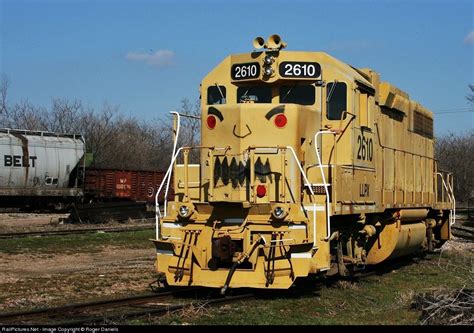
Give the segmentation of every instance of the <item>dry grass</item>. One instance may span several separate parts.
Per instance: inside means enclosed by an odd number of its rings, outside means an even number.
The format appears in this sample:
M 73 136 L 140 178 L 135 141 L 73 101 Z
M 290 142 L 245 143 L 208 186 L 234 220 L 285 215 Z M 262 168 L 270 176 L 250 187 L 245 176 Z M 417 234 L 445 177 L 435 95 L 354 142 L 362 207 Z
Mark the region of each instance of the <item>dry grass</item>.
M 419 294 L 414 297 L 412 305 L 413 309 L 421 310 L 421 323 L 428 325 L 474 325 L 474 289 L 468 289 L 463 288 L 454 290 L 446 289 L 440 289 L 433 292 Z
M 424 292 L 413 296 L 411 307 L 421 311 L 421 323 L 428 325 L 474 325 L 474 256 L 470 255 L 466 256 L 461 255 L 463 251 L 473 252 L 474 246 L 473 242 L 448 242 L 441 250 L 438 259 L 437 267 L 443 272 L 457 272 L 455 278 L 459 280 L 462 284 L 462 288 L 448 288 L 444 287 L 436 288 L 428 292 Z M 449 260 L 443 260 L 443 255 L 449 251 L 460 254 L 457 261 Z

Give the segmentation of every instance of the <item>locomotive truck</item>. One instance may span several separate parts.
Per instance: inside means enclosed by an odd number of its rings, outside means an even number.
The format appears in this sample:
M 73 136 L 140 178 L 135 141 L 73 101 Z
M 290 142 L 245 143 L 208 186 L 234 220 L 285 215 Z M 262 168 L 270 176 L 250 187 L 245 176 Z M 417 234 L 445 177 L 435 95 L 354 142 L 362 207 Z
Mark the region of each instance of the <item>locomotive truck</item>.
M 165 203 L 163 216 L 157 208 L 156 240 L 156 270 L 165 275 L 167 284 L 174 286 L 203 286 L 225 289 L 243 287 L 285 289 L 293 285 L 296 279 L 314 274 L 347 276 L 368 265 L 374 265 L 407 254 L 433 250 L 450 238 L 454 204 L 452 175 L 438 169 L 434 155 L 433 114 L 405 92 L 380 78 L 375 70 L 355 68 L 323 52 L 283 51 L 286 45 L 277 34 L 265 40 L 259 37 L 254 40 L 254 50 L 249 53 L 230 55 L 209 72 L 201 84 L 201 142 L 200 146 L 176 148 L 165 179 L 173 177 L 175 199 Z M 189 164 L 189 154 L 194 150 L 200 151 L 200 164 Z M 179 134 L 179 117 L 176 129 Z

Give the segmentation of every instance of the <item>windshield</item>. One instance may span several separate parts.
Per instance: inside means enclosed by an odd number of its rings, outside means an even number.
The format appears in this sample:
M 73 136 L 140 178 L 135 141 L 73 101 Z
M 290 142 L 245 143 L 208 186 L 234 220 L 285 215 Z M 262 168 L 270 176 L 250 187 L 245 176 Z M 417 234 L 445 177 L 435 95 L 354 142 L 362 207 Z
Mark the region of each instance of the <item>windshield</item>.
M 297 83 L 291 86 L 281 86 L 279 92 L 279 103 L 290 103 L 304 105 L 313 105 L 315 102 L 315 86 L 308 84 L 302 85 L 298 85 Z
M 212 86 L 208 87 L 207 94 L 207 104 L 209 105 L 224 104 L 226 103 L 226 90 L 225 86 L 213 85 L 215 86 Z
M 244 87 L 239 87 L 237 90 L 237 103 L 272 103 L 272 91 L 270 86 L 246 86 Z

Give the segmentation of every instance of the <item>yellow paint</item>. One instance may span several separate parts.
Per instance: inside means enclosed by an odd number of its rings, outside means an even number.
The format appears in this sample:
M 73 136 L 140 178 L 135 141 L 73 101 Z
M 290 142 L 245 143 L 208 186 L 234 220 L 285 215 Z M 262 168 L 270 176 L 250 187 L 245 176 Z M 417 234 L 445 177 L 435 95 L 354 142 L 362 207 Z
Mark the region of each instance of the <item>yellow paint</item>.
M 233 264 L 242 261 L 231 278 L 229 287 L 289 288 L 297 277 L 324 273 L 334 267 L 338 238 L 344 245 L 342 261 L 361 264 L 373 264 L 426 247 L 426 237 L 425 212 L 438 222 L 442 239 L 449 239 L 449 226 L 439 218 L 441 211 L 450 208 L 450 203 L 438 201 L 436 166 L 431 131 L 433 114 L 395 86 L 380 80 L 379 74 L 370 69 L 357 69 L 323 52 L 283 51 L 285 44 L 277 35 L 265 41 L 261 38 L 254 40 L 254 47 L 266 47 L 270 49 L 228 56 L 205 76 L 201 84 L 201 159 L 198 167 L 186 163 L 174 167 L 175 201 L 168 204 L 168 215 L 160 222 L 160 239 L 155 241 L 157 249 L 157 271 L 165 273 L 169 284 L 223 287 Z M 287 102 L 281 92 L 306 85 L 314 92 L 315 103 Z M 268 95 L 251 92 L 238 102 L 238 92 L 249 92 L 249 86 L 268 90 Z M 190 218 L 181 218 L 178 214 L 183 201 L 193 209 Z M 329 119 L 328 112 L 338 112 L 336 101 L 344 102 L 340 119 Z M 288 72 L 314 74 L 319 65 L 322 73 L 312 77 L 288 77 Z M 328 95 L 340 97 L 345 86 L 345 101 L 338 97 L 328 103 Z M 327 211 L 324 178 L 331 201 Z M 321 166 L 315 149 L 316 144 L 320 150 Z M 300 166 L 311 186 L 307 187 Z M 405 209 L 400 216 L 392 215 L 401 209 Z M 331 232 L 326 228 L 329 214 Z M 315 142 L 315 133 L 324 131 Z M 223 104 L 207 103 L 219 99 Z M 257 98 L 269 100 L 263 104 Z

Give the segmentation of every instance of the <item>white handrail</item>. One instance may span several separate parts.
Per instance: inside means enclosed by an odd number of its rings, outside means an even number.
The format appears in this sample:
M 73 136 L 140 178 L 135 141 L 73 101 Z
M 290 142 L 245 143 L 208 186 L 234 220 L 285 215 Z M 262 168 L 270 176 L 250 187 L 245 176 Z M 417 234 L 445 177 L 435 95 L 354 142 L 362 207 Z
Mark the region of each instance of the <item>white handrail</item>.
M 455 223 L 456 219 L 456 203 L 453 189 L 450 183 L 448 182 L 447 184 L 449 187 L 451 191 L 453 205 L 453 209 L 451 225 L 453 225 Z
M 175 111 L 169 112 L 177 117 L 177 126 L 176 133 L 173 144 L 172 159 L 171 163 L 155 196 L 156 224 L 156 238 L 159 239 L 159 232 L 160 234 L 159 225 L 159 218 L 161 218 L 161 214 L 159 208 L 159 195 L 161 191 L 163 184 L 166 183 L 166 186 L 164 198 L 164 217 L 167 213 L 167 199 L 169 188 L 170 181 L 171 177 L 171 172 L 167 172 L 172 168 L 175 158 L 173 158 L 175 156 L 178 139 L 179 135 L 180 125 L 180 114 Z
M 172 155 L 173 157 L 176 151 L 178 141 L 180 128 L 180 121 L 181 117 L 179 113 L 175 111 L 171 111 L 170 113 L 176 115 L 177 117 L 177 126 L 175 138 L 173 146 L 173 151 Z M 169 186 L 171 178 L 171 173 L 170 173 L 167 180 L 164 198 L 164 216 L 168 215 L 167 214 L 167 200 L 169 188 Z
M 322 130 L 324 131 L 319 131 L 315 134 L 314 139 L 315 149 L 318 160 L 320 171 L 322 176 L 323 184 L 325 190 L 326 196 L 326 201 L 327 233 L 327 237 L 323 240 L 329 240 L 331 234 L 330 229 L 330 225 L 329 204 L 329 196 L 328 185 L 326 181 L 322 165 L 317 139 L 318 135 L 327 134 L 331 134 L 336 135 L 337 133 L 333 131 L 327 130 Z
M 296 162 L 304 179 L 306 187 L 307 185 L 313 198 L 313 249 L 317 248 L 316 241 L 316 204 L 314 196 L 314 192 L 311 185 L 304 172 L 304 171 L 301 166 L 294 150 L 291 146 L 289 146 L 285 147 L 291 151 Z M 285 186 L 285 184 L 282 185 Z
M 437 172 L 437 175 L 440 176 L 441 179 L 444 187 L 446 189 L 446 193 L 449 198 L 449 199 L 453 204 L 452 215 L 450 219 L 450 225 L 453 225 L 455 222 L 455 203 L 454 192 L 448 181 L 449 188 L 447 185 L 442 174 L 443 173 Z
M 165 179 L 170 175 L 175 161 L 177 157 L 181 151 L 184 147 L 180 147 L 176 152 L 174 156 L 172 156 L 171 162 L 169 167 L 160 186 L 157 191 L 155 197 L 155 208 L 156 214 L 155 212 L 156 224 L 156 239 L 160 241 L 160 227 L 159 225 L 161 217 L 161 213 L 159 207 L 159 203 L 158 199 L 164 184 L 165 184 Z M 166 210 L 164 210 L 164 216 L 166 216 Z M 165 206 L 166 204 L 166 197 L 165 199 Z
M 156 239 L 160 241 L 160 226 L 159 224 L 162 217 L 159 207 L 159 203 L 158 199 L 161 192 L 165 183 L 165 179 L 166 179 L 171 176 L 172 170 L 175 162 L 177 158 L 180 153 L 185 147 L 180 147 L 172 157 L 171 162 L 160 186 L 157 191 L 155 197 L 155 208 L 156 214 L 155 212 L 156 230 Z M 167 197 L 165 197 L 165 202 L 164 200 L 165 207 L 163 216 L 166 216 L 166 209 Z M 214 150 L 225 150 L 228 148 L 219 147 L 215 147 Z M 167 187 L 169 184 L 168 182 Z

